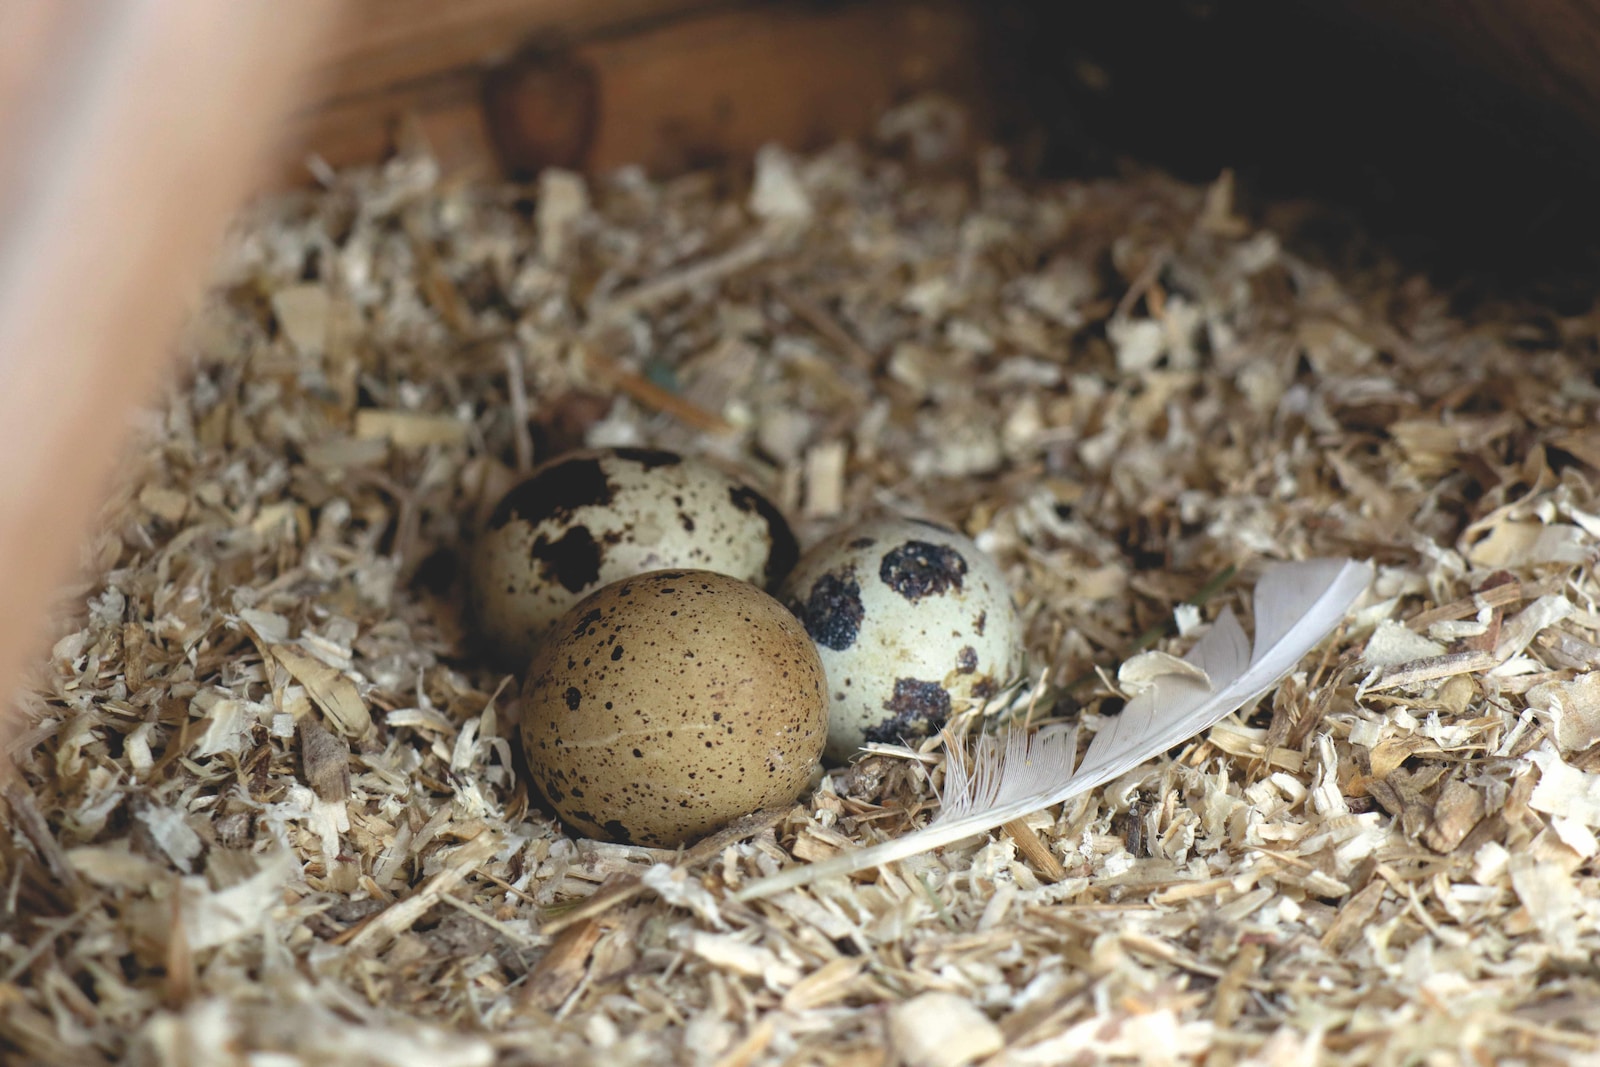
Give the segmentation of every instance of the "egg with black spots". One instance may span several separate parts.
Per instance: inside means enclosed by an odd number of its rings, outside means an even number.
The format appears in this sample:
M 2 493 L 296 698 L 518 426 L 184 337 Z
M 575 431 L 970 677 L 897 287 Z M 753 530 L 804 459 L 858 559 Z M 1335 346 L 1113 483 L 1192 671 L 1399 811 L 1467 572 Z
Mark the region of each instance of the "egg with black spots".
M 468 587 L 469 612 L 492 660 L 507 671 L 525 669 L 540 637 L 578 600 L 609 582 L 655 569 L 690 567 L 715 571 L 770 588 L 784 577 L 797 558 L 797 544 L 782 514 L 763 495 L 703 460 L 655 449 L 617 448 L 569 453 L 546 463 L 502 498 L 473 546 Z
M 537 787 L 568 826 L 593 838 L 670 848 L 693 840 L 741 816 L 793 802 L 808 785 L 821 756 L 829 725 L 825 676 L 816 648 L 798 620 L 775 599 L 749 583 L 706 570 L 655 571 L 614 582 L 582 600 L 559 620 L 534 657 L 521 693 L 521 728 L 527 767 Z
M 858 524 L 819 543 L 806 552 L 783 585 L 780 595 L 816 643 L 828 678 L 830 702 L 827 759 L 845 761 L 867 742 L 915 742 L 936 732 L 957 708 L 990 698 L 1021 672 L 1023 651 L 1022 627 L 1002 572 L 969 538 L 934 523 L 889 517 Z

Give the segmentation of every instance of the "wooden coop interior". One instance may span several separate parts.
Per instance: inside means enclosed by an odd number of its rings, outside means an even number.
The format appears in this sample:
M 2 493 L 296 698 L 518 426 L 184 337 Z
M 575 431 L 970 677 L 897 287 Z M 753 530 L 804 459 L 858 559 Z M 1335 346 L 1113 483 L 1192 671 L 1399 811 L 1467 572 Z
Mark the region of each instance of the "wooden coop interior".
M 523 179 L 547 165 L 594 173 L 634 164 L 660 175 L 745 163 L 768 141 L 803 151 L 867 133 L 886 108 L 922 93 L 946 94 L 969 108 L 980 136 L 1010 147 L 1018 165 L 1040 174 L 1109 173 L 1121 159 L 1162 168 L 1188 180 L 1209 180 L 1226 168 L 1260 198 L 1311 197 L 1356 209 L 1394 238 L 1503 266 L 1507 252 L 1520 256 L 1509 277 L 1580 243 L 1600 124 L 1594 12 L 1579 0 L 1556 0 L 1512 11 L 1491 3 L 1386 5 L 1347 0 L 1334 4 L 1152 0 L 1105 6 L 1004 0 L 831 0 L 621 0 L 613 4 L 480 0 L 450 6 L 358 3 L 316 54 L 312 89 L 292 120 L 279 182 L 307 182 L 306 152 L 336 166 L 377 161 L 411 138 L 421 138 L 449 169 Z
M 954 1067 L 1090 1062 L 1249 1064 L 1539 1061 L 1598 1056 L 1600 629 L 1592 545 L 1600 526 L 1599 366 L 1600 6 L 1591 0 L 365 0 L 108 6 L 103 20 L 42 0 L 0 14 L 0 147 L 0 270 L 0 600 L 0 677 L 25 680 L 5 741 L 10 839 L 0 850 L 0 1060 L 21 1063 L 530 1067 L 556 1063 Z M 1117 714 L 1116 662 L 1244 602 L 1263 558 L 1325 554 L 1374 560 L 1381 593 L 1259 708 L 1164 756 L 1143 780 L 915 866 L 774 904 L 733 900 L 749 878 L 901 833 L 932 810 L 932 751 L 874 754 L 796 807 L 674 854 L 567 838 L 511 766 L 513 682 L 476 661 L 457 609 L 461 543 L 489 493 L 599 427 L 617 438 L 749 461 L 813 536 L 860 504 L 907 501 L 988 537 L 1022 589 L 1050 700 L 1098 727 Z M 815 230 L 783 230 L 750 205 L 762 159 L 819 183 Z M 547 191 L 586 226 L 581 240 L 539 230 Z M 334 248 L 356 234 L 366 275 L 329 282 Z M 1204 346 L 1164 334 L 1181 315 L 1211 316 Z M 984 281 L 960 319 L 957 270 Z M 608 333 L 583 318 L 598 307 L 629 323 Z M 932 1040 L 946 1010 L 968 1030 Z M 790 428 L 763 438 L 754 410 Z

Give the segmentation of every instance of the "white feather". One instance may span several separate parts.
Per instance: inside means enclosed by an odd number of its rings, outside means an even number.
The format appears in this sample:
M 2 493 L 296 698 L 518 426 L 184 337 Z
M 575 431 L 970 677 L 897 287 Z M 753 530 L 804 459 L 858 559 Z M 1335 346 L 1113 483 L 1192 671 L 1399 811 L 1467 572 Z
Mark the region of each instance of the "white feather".
M 1048 727 L 1030 735 L 1024 728 L 980 738 L 969 766 L 955 757 L 948 760 L 940 815 L 923 830 L 814 864 L 797 866 L 751 883 L 735 895 L 745 901 L 899 860 L 971 837 L 1091 790 L 1200 733 L 1268 691 L 1341 622 L 1371 580 L 1371 564 L 1345 560 L 1316 560 L 1272 566 L 1264 573 L 1254 590 L 1256 633 L 1253 647 L 1231 610 L 1226 609 L 1185 658 L 1211 680 L 1209 686 L 1189 672 L 1157 677 L 1099 730 L 1075 772 L 1076 728 Z

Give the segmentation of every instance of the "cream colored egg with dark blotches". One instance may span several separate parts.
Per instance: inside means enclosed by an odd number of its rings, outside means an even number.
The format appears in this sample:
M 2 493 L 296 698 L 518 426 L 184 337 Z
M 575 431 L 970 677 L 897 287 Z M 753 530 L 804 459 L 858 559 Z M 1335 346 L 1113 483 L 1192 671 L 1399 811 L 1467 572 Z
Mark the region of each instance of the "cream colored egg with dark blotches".
M 473 547 L 468 590 L 469 612 L 493 660 L 505 670 L 524 670 L 540 637 L 581 598 L 609 582 L 655 569 L 691 567 L 715 571 L 771 588 L 797 559 L 797 545 L 783 516 L 763 495 L 704 461 L 659 449 L 616 448 L 569 453 L 546 463 L 502 498 Z
M 783 585 L 781 596 L 816 642 L 829 681 L 830 719 L 827 758 L 837 763 L 848 759 L 867 742 L 913 742 L 936 733 L 957 706 L 990 698 L 1020 673 L 1023 653 L 1022 626 L 1000 568 L 967 537 L 941 526 L 918 520 L 890 518 L 869 521 L 844 530 L 808 549 Z
M 527 766 L 536 785 L 567 825 L 590 837 L 660 847 L 676 847 L 756 810 L 792 803 L 807 786 L 828 734 L 825 677 L 816 649 L 798 620 L 775 599 L 749 583 L 705 570 L 654 571 L 609 584 L 576 605 L 541 643 L 522 688 L 521 727 Z

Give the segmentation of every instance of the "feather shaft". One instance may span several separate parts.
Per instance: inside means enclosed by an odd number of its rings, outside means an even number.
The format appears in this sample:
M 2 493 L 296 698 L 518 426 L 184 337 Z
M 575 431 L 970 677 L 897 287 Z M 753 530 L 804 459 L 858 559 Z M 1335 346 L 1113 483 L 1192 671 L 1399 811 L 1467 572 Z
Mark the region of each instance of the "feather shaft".
M 897 861 L 960 841 L 1092 790 L 1203 731 L 1267 692 L 1342 621 L 1371 580 L 1372 565 L 1348 560 L 1313 560 L 1269 567 L 1254 589 L 1256 636 L 1252 644 L 1231 611 L 1226 609 L 1184 659 L 1204 670 L 1210 686 L 1187 674 L 1160 675 L 1099 730 L 1075 771 L 1076 729 L 1048 727 L 1030 735 L 1020 728 L 1001 738 L 981 737 L 970 762 L 948 759 L 940 816 L 922 830 L 813 864 L 796 866 L 748 884 L 735 897 L 750 900 Z

